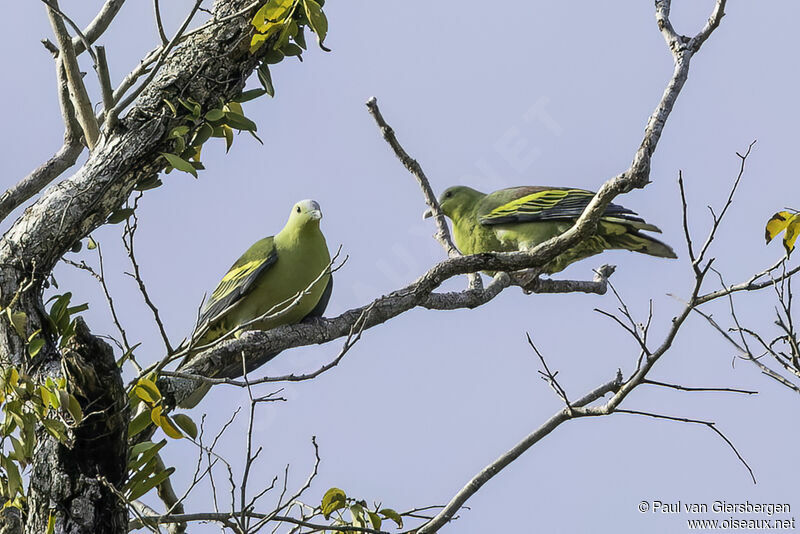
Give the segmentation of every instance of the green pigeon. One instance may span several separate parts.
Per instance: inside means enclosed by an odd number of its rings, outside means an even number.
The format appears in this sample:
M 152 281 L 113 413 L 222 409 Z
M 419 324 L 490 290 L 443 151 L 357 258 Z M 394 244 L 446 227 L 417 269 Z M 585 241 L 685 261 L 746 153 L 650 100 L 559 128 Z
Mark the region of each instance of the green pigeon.
M 487 194 L 465 186 L 453 186 L 444 191 L 439 199 L 442 212 L 452 220 L 455 243 L 463 254 L 472 254 L 486 252 L 509 252 L 532 249 L 541 243 L 568 230 L 582 213 L 596 193 L 580 189 L 539 186 L 522 186 L 503 189 Z M 664 243 L 642 233 L 642 231 L 661 232 L 657 227 L 636 216 L 635 212 L 615 204 L 609 204 L 598 224 L 597 232 L 560 255 L 546 265 L 543 272 L 551 274 L 561 271 L 571 263 L 609 249 L 623 249 L 665 258 L 677 258 L 673 249 Z M 423 216 L 430 217 L 433 213 L 428 209 Z
M 330 270 L 330 254 L 323 234 L 320 229 L 322 214 L 319 204 L 313 200 L 302 200 L 293 206 L 286 224 L 278 234 L 261 239 L 251 246 L 231 267 L 219 283 L 201 312 L 196 328 L 191 337 L 191 350 L 179 367 L 178 371 L 187 366 L 193 356 L 225 334 L 247 330 L 268 330 L 282 325 L 299 323 L 307 318 L 322 316 L 332 293 L 333 281 Z M 216 378 L 234 378 L 243 375 L 242 363 L 238 363 L 213 373 Z M 180 405 L 186 409 L 195 406 L 211 386 L 205 384 Z M 275 356 L 278 352 L 265 354 L 257 360 L 247 362 L 248 370 L 257 367 Z

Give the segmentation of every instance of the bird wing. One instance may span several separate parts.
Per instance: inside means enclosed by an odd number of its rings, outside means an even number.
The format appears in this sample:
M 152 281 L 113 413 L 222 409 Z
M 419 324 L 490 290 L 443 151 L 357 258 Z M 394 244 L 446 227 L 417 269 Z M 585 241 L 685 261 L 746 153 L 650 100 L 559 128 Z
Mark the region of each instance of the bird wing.
M 274 244 L 274 240 L 271 236 L 258 241 L 239 258 L 224 276 L 211 295 L 200 316 L 196 333 L 202 333 L 209 324 L 218 320 L 234 306 L 252 289 L 254 282 L 278 260 L 278 255 Z
M 518 187 L 496 192 L 488 196 L 484 201 L 488 208 L 479 211 L 479 220 L 482 225 L 489 225 L 529 222 L 547 220 L 571 220 L 580 216 L 595 194 L 586 190 L 570 188 L 528 187 Z M 615 204 L 608 204 L 603 217 L 616 217 L 632 221 L 644 222 L 631 210 Z M 497 199 L 501 199 L 498 206 Z

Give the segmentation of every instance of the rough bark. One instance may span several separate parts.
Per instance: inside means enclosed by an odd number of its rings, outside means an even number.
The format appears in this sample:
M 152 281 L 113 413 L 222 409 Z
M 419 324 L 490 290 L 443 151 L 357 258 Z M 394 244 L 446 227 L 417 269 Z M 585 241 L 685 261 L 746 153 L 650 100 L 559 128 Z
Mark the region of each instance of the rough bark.
M 79 317 L 75 335 L 64 352 L 63 367 L 65 371 L 69 390 L 80 402 L 84 415 L 83 421 L 72 431 L 71 443 L 64 445 L 44 432 L 40 433 L 31 475 L 28 505 L 30 514 L 25 530 L 30 533 L 45 533 L 50 514 L 54 514 L 57 532 L 80 534 L 86 533 L 115 534 L 127 531 L 127 510 L 125 504 L 114 494 L 105 481 L 118 487 L 125 481 L 127 468 L 127 431 L 128 413 L 126 393 L 111 347 L 91 334 L 83 321 Z M 49 369 L 44 374 L 53 375 Z

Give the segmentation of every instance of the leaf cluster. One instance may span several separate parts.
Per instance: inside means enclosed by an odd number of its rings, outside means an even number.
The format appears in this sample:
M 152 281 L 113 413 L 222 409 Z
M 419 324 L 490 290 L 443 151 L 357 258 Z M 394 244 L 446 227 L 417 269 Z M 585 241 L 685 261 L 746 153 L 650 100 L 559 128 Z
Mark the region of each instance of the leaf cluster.
M 360 500 L 350 497 L 341 489 L 332 486 L 324 495 L 318 510 L 327 520 L 333 518 L 334 528 L 338 526 L 353 526 L 380 530 L 384 520 L 393 520 L 399 529 L 403 527 L 403 519 L 401 514 L 390 508 L 385 508 L 377 503 L 370 509 L 365 500 Z M 335 531 L 335 534 L 344 534 L 340 531 Z

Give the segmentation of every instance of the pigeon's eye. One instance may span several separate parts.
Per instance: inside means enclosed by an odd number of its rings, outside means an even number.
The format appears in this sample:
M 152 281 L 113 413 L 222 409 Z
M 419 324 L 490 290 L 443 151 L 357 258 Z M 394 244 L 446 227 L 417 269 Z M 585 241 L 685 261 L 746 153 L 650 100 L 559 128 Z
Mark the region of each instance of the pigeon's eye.
M 298 205 L 296 208 L 296 212 L 299 213 L 301 213 L 301 209 Z
M 452 197 L 452 191 L 449 191 L 445 193 L 445 198 L 449 198 Z

